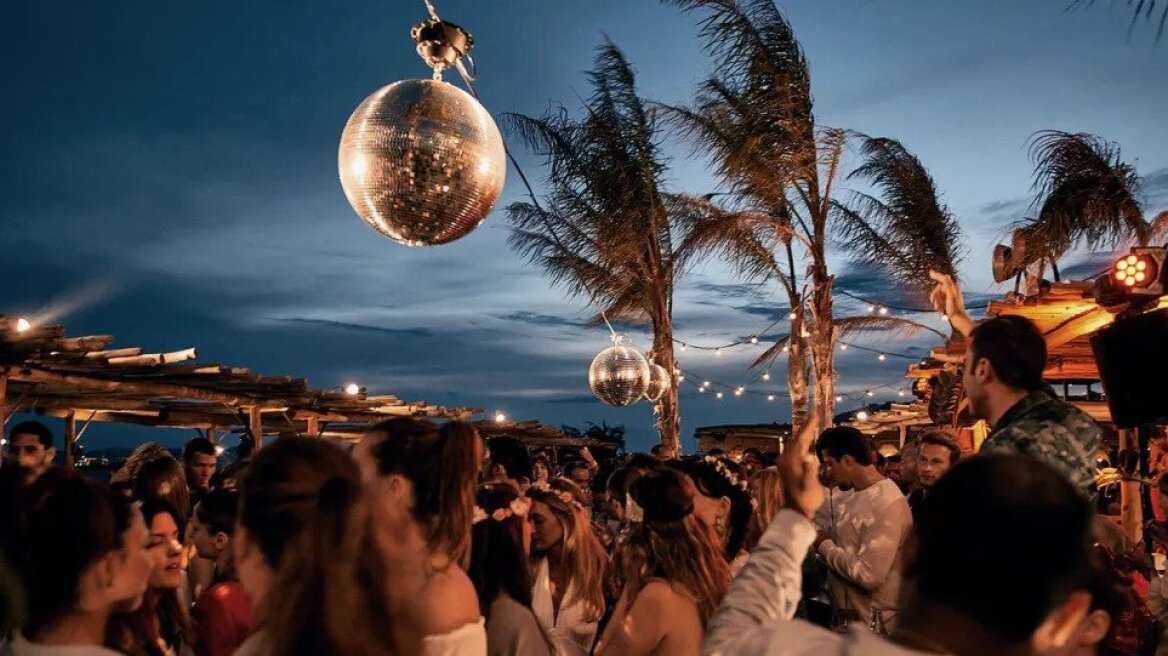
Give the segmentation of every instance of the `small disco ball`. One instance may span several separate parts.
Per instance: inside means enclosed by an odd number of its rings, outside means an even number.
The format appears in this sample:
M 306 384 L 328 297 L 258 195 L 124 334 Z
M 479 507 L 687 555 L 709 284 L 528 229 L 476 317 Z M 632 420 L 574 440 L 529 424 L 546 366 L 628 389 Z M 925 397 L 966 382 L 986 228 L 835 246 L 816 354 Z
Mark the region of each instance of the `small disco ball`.
M 618 337 L 613 345 L 598 354 L 591 364 L 589 372 L 589 384 L 595 396 L 605 404 L 616 406 L 629 406 L 643 398 L 648 387 L 651 374 L 649 363 L 639 350 L 630 346 L 623 345 Z
M 501 134 L 488 111 L 468 93 L 442 80 L 403 80 L 383 87 L 364 100 L 348 120 L 342 134 L 338 158 L 340 179 L 345 195 L 357 214 L 380 234 L 408 246 L 445 244 L 464 236 L 484 221 L 500 196 L 506 174 L 506 155 Z
M 661 399 L 672 387 L 672 381 L 667 369 L 659 364 L 650 363 L 650 376 L 644 398 L 649 401 L 655 403 Z

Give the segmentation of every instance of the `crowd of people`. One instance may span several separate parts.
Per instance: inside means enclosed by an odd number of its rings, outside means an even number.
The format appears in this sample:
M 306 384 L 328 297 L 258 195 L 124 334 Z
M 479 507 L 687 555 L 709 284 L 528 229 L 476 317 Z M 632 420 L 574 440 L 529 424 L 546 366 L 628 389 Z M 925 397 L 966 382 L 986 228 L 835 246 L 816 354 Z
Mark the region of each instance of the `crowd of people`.
M 179 458 L 153 442 L 139 447 L 107 485 L 53 465 L 54 437 L 44 423 L 23 421 L 9 430 L 9 457 L 0 475 L 0 583 L 4 656 L 380 654 L 442 656 L 711 654 L 903 656 L 924 654 L 1078 656 L 1155 654 L 1168 607 L 1160 559 L 1128 543 L 1094 512 L 1094 453 L 1102 438 L 1098 425 L 1044 387 L 1045 344 L 1034 326 L 1012 317 L 966 324 L 956 287 L 942 278 L 933 299 L 970 338 L 963 380 L 973 413 L 994 427 L 978 454 L 964 454 L 950 435 L 936 430 L 911 441 L 894 460 L 880 458 L 869 439 L 854 428 L 803 426 L 778 456 L 756 450 L 683 456 L 663 447 L 601 462 L 586 449 L 565 463 L 538 451 L 519 461 L 494 455 L 470 423 L 393 419 L 372 427 L 352 448 L 311 437 L 283 437 L 220 471 L 215 445 L 202 437 L 189 441 Z M 1152 526 L 1152 537 L 1168 544 L 1168 527 Z M 1159 488 L 1168 502 L 1168 477 Z

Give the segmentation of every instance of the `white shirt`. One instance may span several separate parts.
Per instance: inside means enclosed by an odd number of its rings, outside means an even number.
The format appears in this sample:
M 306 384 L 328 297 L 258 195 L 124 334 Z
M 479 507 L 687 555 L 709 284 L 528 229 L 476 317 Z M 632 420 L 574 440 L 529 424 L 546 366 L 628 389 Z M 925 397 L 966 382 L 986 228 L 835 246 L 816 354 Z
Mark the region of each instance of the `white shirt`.
M 485 656 L 487 652 L 487 638 L 484 620 L 480 618 L 477 622 L 464 625 L 448 633 L 425 636 L 422 640 L 422 652 L 424 656 Z
M 543 558 L 538 568 L 533 589 L 532 610 L 540 624 L 553 640 L 559 653 L 568 656 L 587 656 L 590 652 L 597 633 L 598 622 L 585 620 L 585 610 L 583 602 L 573 598 L 576 592 L 574 581 L 569 581 L 562 600 L 559 614 L 555 615 L 548 562 Z
M 709 621 L 702 653 L 707 656 L 927 656 L 925 652 L 907 649 L 886 641 L 855 625 L 849 634 L 839 635 L 805 621 L 792 619 L 800 599 L 802 579 L 802 561 L 816 538 L 816 526 L 810 521 L 792 510 L 782 510 L 768 528 L 719 607 Z
M 822 542 L 817 550 L 831 572 L 828 587 L 833 607 L 857 611 L 861 624 L 868 626 L 875 608 L 881 610 L 886 626 L 894 623 L 900 596 L 902 548 L 912 523 L 911 511 L 903 494 L 892 480 L 883 479 L 877 483 L 852 494 L 841 513 L 837 511 L 833 538 Z

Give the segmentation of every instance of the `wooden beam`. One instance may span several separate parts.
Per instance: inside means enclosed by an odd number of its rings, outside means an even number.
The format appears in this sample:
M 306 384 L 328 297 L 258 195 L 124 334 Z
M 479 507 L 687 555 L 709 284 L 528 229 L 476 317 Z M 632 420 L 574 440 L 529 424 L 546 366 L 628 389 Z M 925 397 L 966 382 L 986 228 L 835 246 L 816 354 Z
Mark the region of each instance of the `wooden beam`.
M 1143 521 L 1142 502 L 1140 496 L 1140 484 L 1138 480 L 1129 481 L 1124 479 L 1120 484 L 1121 498 L 1121 527 L 1130 544 L 1141 544 L 1143 537 Z M 1140 448 L 1136 429 L 1120 429 L 1119 434 L 1119 448 L 1121 452 L 1127 448 L 1138 454 Z M 1139 476 L 1140 472 L 1136 471 L 1134 475 Z
M 75 412 L 70 410 L 65 417 L 64 450 L 64 466 L 68 469 L 74 468 L 74 448 L 76 437 L 76 419 Z
M 20 382 L 59 385 L 88 391 L 129 394 L 137 394 L 154 397 L 167 397 L 217 402 L 230 406 L 238 406 L 246 404 L 250 406 L 286 406 L 288 402 L 284 399 L 266 401 L 230 394 L 208 389 L 157 382 L 132 382 L 91 377 L 73 374 L 64 374 L 33 368 L 13 368 L 10 372 L 10 380 Z
M 315 416 L 309 416 L 306 421 L 305 435 L 309 437 L 317 437 L 320 432 L 319 427 L 319 419 Z
M 255 449 L 258 451 L 263 445 L 263 429 L 262 414 L 259 407 L 252 406 L 248 408 L 249 430 L 255 442 Z
M 215 432 L 213 428 L 208 427 L 208 428 L 203 429 L 203 437 L 213 444 L 217 443 Z

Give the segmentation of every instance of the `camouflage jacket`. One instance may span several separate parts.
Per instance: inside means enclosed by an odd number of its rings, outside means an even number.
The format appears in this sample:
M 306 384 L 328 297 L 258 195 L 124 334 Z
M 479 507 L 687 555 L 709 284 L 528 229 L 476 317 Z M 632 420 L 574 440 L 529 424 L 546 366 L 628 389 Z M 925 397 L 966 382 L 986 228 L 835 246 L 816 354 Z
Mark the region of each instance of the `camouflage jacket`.
M 981 447 L 980 453 L 1018 453 L 1038 458 L 1068 476 L 1069 480 L 1091 497 L 1095 492 L 1095 454 L 1102 441 L 1101 429 L 1086 413 L 1043 389 L 1031 393 L 1013 406 L 1002 416 Z

